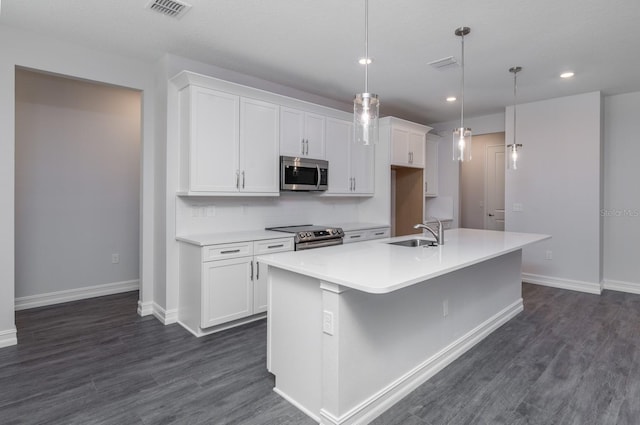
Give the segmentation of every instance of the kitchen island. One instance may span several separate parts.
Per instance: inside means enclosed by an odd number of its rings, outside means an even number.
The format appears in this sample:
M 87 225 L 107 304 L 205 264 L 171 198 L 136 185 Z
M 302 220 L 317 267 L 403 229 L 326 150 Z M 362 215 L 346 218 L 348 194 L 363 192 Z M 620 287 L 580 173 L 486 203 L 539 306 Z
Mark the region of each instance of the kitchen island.
M 446 231 L 444 245 L 432 247 L 407 247 L 388 243 L 415 238 L 410 236 L 304 251 L 260 256 L 260 261 L 269 265 L 269 291 L 267 367 L 276 377 L 274 390 L 321 424 L 366 424 L 521 311 L 523 307 L 521 295 L 521 248 L 550 237 L 543 235 L 463 229 Z

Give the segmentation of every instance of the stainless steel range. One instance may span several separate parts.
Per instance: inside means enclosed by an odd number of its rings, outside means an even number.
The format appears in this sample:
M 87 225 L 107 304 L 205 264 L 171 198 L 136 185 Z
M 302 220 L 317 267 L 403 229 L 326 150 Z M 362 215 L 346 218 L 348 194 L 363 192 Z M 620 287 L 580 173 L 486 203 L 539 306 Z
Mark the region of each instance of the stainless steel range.
M 343 243 L 344 231 L 340 228 L 328 227 L 324 226 L 304 225 L 298 225 L 294 226 L 289 226 L 265 228 L 269 230 L 295 234 L 294 240 L 295 244 L 294 246 L 296 251 L 301 250 L 324 247 L 328 246 L 339 245 Z

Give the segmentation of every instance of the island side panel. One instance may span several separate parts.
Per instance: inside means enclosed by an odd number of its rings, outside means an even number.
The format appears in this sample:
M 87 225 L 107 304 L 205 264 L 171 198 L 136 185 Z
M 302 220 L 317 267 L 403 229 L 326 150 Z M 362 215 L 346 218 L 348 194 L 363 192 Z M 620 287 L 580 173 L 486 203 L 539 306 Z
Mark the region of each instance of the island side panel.
M 269 279 L 270 303 L 268 313 L 269 364 L 271 373 L 275 374 L 275 391 L 315 420 L 321 422 L 318 415 L 321 407 L 322 339 L 321 333 L 322 325 L 322 293 L 317 279 L 281 269 L 270 265 L 268 269 Z
M 338 368 L 338 378 L 332 388 L 323 388 L 323 402 L 321 413 L 324 423 L 347 424 L 368 422 L 418 386 L 522 310 L 521 285 L 521 250 L 513 252 L 385 295 L 379 295 L 350 290 L 338 294 L 338 305 L 322 306 L 337 311 L 334 335 L 323 334 L 323 345 L 337 347 L 337 357 L 327 358 L 325 349 L 324 368 L 328 363 Z M 448 304 L 447 317 L 443 312 L 443 302 Z M 335 338 L 339 341 L 328 341 Z

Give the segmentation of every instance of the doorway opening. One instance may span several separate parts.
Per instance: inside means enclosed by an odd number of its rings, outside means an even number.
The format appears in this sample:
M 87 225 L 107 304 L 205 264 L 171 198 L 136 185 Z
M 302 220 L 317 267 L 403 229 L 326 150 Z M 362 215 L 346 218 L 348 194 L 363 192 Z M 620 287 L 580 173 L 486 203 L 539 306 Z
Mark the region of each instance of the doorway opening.
M 16 67 L 15 93 L 15 309 L 19 310 L 138 289 L 140 284 L 140 208 L 142 91 L 82 80 Z
M 466 228 L 493 230 L 504 230 L 504 212 L 505 196 L 504 192 L 505 176 L 505 159 L 504 154 L 505 132 L 500 132 L 474 136 L 473 141 L 473 159 L 468 162 L 462 163 L 460 169 L 460 219 L 461 227 Z

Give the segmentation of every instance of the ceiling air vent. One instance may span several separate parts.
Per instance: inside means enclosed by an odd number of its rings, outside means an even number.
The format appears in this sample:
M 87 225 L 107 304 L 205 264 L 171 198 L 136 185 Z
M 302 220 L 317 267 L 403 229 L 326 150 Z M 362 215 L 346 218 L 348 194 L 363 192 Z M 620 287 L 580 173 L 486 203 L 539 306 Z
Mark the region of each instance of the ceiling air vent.
M 176 0 L 151 0 L 146 7 L 151 10 L 158 12 L 170 17 L 176 18 L 180 18 L 187 13 L 192 6 L 189 4 Z
M 430 62 L 427 64 L 429 65 L 436 69 L 440 69 L 448 67 L 457 65 L 458 64 L 457 60 L 452 56 L 448 56 L 450 57 L 447 57 Z

